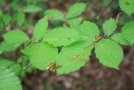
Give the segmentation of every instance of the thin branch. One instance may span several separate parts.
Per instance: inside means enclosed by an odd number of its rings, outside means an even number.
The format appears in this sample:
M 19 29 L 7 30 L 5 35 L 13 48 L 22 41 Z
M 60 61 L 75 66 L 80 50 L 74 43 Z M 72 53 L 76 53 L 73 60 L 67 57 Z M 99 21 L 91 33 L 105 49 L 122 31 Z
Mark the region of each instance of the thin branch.
M 27 70 L 26 69 L 33 64 L 29 63 L 28 65 L 23 68 L 23 70 Z
M 120 16 L 124 13 L 122 12 L 118 13 L 118 14 L 116 18 L 116 23 L 120 22 L 119 21 Z

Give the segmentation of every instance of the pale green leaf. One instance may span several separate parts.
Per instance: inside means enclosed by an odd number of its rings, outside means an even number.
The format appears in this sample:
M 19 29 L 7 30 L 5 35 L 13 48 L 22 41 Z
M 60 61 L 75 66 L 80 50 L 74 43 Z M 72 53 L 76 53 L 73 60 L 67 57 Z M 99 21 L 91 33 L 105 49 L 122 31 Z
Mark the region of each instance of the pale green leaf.
M 68 13 L 67 14 L 67 18 L 73 18 L 78 16 L 83 13 L 86 7 L 87 6 L 83 3 L 76 3 L 70 7 Z
M 122 33 L 125 38 L 131 45 L 134 44 L 134 21 L 131 21 L 129 22 L 123 26 L 122 30 L 121 28 L 122 32 Z
M 63 20 L 64 18 L 64 16 L 62 12 L 56 9 L 50 9 L 46 11 L 45 12 L 45 17 L 46 17 L 51 20 Z
M 89 59 L 89 57 L 91 54 L 92 49 L 93 47 L 91 43 L 85 42 L 75 42 L 77 43 L 73 43 L 72 45 L 67 46 L 63 48 L 62 49 L 57 58 L 56 59 L 56 64 L 60 67 L 56 69 L 58 70 L 56 70 L 58 75 L 63 74 L 67 74 L 75 71 L 80 69 L 80 68 L 84 66 Z
M 35 41 L 39 41 L 40 40 L 44 37 L 44 33 L 45 34 L 48 27 L 48 22 L 46 18 L 43 18 L 39 20 L 36 25 L 33 32 L 33 38 Z
M 11 44 L 6 42 L 2 42 L 1 44 L 0 42 L 0 54 L 4 53 L 5 52 L 10 52 L 16 50 L 19 46 L 20 45 Z
M 133 14 L 134 12 L 134 0 L 119 0 L 119 5 L 122 11 L 123 11 L 129 15 Z
M 113 18 L 111 18 L 109 19 L 104 22 L 102 27 L 103 27 L 104 34 L 108 36 L 109 36 L 115 31 L 117 27 L 116 22 Z
M 7 14 L 4 14 L 2 17 L 3 22 L 5 26 L 9 25 L 11 23 L 12 19 L 11 15 Z
M 97 25 L 93 23 L 88 21 L 84 21 L 80 26 L 80 29 L 78 29 L 79 31 L 82 35 L 84 40 L 90 41 L 94 41 L 99 35 L 100 33 L 99 29 Z
M 13 62 L 9 60 L 0 58 L 0 68 L 3 67 L 7 68 L 13 64 Z
M 54 45 L 55 46 L 65 46 L 69 45 L 74 42 L 79 40 L 80 38 L 80 37 L 79 33 L 75 30 L 67 28 L 59 27 L 58 27 L 54 29 L 49 31 L 49 32 L 45 34 L 44 41 L 49 43 L 50 44 Z
M 27 35 L 22 31 L 18 30 L 11 30 L 13 31 L 9 31 L 3 35 L 4 39 L 4 41 L 10 44 L 14 44 L 14 46 L 17 46 L 29 41 L 29 39 Z
M 99 60 L 99 62 L 105 66 L 112 68 L 118 69 L 120 67 L 118 67 L 123 59 L 123 53 L 122 49 L 118 44 L 111 40 L 107 39 L 104 39 L 100 40 L 100 41 L 96 43 L 95 48 L 95 52 L 96 56 Z
M 115 34 L 111 36 L 111 39 L 120 44 L 125 45 L 129 45 L 129 42 L 123 37 L 122 33 L 115 33 Z
M 23 10 L 24 12 L 29 13 L 35 13 L 39 12 L 43 10 L 42 8 L 34 5 L 29 5 L 23 8 Z
M 22 90 L 22 88 L 19 78 L 15 75 L 16 74 L 11 71 L 11 70 L 4 68 L 0 68 L 0 90 Z
M 83 19 L 81 18 L 70 18 L 72 19 L 68 19 L 67 22 L 70 26 L 72 28 L 77 29 L 78 27 L 81 23 Z
M 25 18 L 25 14 L 22 12 L 18 12 L 14 14 L 13 19 L 17 22 L 15 23 L 19 26 L 22 26 L 24 24 Z
M 53 63 L 55 62 L 55 58 L 58 54 L 58 52 L 57 48 L 54 47 L 46 43 L 36 43 L 38 44 L 33 44 L 31 47 L 30 57 L 29 55 L 30 59 L 30 63 L 31 61 L 32 65 L 41 70 L 46 70 L 48 65 L 48 64 Z

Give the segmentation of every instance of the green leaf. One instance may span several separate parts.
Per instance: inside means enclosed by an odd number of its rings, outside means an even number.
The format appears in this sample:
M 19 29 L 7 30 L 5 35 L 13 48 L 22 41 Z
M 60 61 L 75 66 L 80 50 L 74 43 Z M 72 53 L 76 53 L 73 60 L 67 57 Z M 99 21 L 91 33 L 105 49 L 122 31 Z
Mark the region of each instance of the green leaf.
M 7 68 L 13 64 L 13 62 L 9 60 L 0 58 L 0 68 L 3 67 Z
M 35 13 L 39 12 L 43 10 L 42 8 L 34 5 L 29 5 L 25 7 L 24 7 L 23 11 L 27 13 Z
M 23 80 L 27 75 L 28 74 L 24 71 L 22 71 L 20 76 Z
M 55 62 L 55 58 L 58 54 L 58 52 L 57 48 L 54 47 L 46 43 L 40 42 L 42 43 L 33 44 L 31 47 L 30 57 L 30 61 L 32 64 L 34 66 L 41 70 L 46 70 L 49 63 L 51 63 Z
M 103 27 L 104 34 L 108 36 L 109 36 L 115 31 L 117 27 L 116 22 L 113 18 L 111 18 L 109 19 L 104 22 L 102 27 Z
M 130 21 L 134 20 L 134 18 L 132 17 L 128 17 L 128 15 L 124 14 L 125 15 L 121 15 L 119 19 L 119 25 L 122 26 L 129 22 Z
M 81 18 L 70 18 L 72 19 L 68 19 L 67 22 L 70 26 L 72 28 L 77 29 L 78 27 L 81 23 L 83 19 Z
M 17 60 L 18 61 L 16 62 L 21 64 L 21 68 L 25 69 L 23 70 L 21 70 L 21 74 L 23 74 L 23 72 L 26 73 L 32 73 L 33 70 L 37 68 L 33 67 L 34 66 L 30 64 L 29 61 L 29 56 L 22 56 Z M 30 54 L 30 53 L 29 52 L 29 54 Z M 19 71 L 19 70 L 18 69 L 18 71 Z M 19 72 L 19 74 L 20 74 L 20 73 Z
M 15 64 L 15 63 L 9 68 L 17 75 L 19 75 L 21 72 L 21 65 L 19 64 Z
M 9 43 L 10 44 L 14 44 L 14 46 L 17 46 L 22 44 L 28 41 L 29 41 L 29 39 L 27 35 L 22 31 L 18 30 L 11 30 L 13 31 L 9 31 L 3 35 L 5 42 Z
M 2 22 L 0 20 L 0 30 L 1 28 L 0 33 L 4 30 L 1 29 L 5 27 L 4 26 Z
M 21 66 L 18 64 L 17 64 L 10 60 L 0 58 L 0 68 L 4 67 L 5 68 L 10 68 L 14 73 L 15 71 L 16 75 L 19 75 L 21 71 Z
M 11 10 L 15 11 L 19 11 L 19 10 L 21 6 L 19 2 L 20 1 L 15 1 L 17 0 L 10 2 L 8 5 Z
M 0 0 L 0 6 L 2 6 L 6 3 L 5 2 L 4 0 Z
M 63 20 L 64 18 L 64 16 L 62 12 L 56 9 L 50 9 L 46 11 L 45 12 L 45 17 L 46 17 L 51 20 Z
M 0 68 L 0 90 L 22 90 L 22 88 L 19 78 L 15 75 L 16 74 L 11 71 L 11 70 L 4 68 Z
M 111 40 L 107 39 L 104 39 L 100 40 L 100 41 L 96 43 L 95 48 L 95 53 L 97 57 L 99 60 L 99 62 L 105 66 L 112 68 L 118 69 L 119 64 L 120 64 L 123 59 L 123 53 L 122 49 L 118 44 Z
M 122 30 L 122 33 L 126 40 L 130 42 L 128 43 L 132 44 L 130 45 L 134 44 L 134 21 L 129 21 L 131 22 L 126 23 L 121 30 Z
M 93 23 L 88 21 L 84 21 L 80 26 L 79 32 L 82 34 L 84 40 L 93 41 L 98 37 L 100 33 L 99 29 L 97 25 Z
M 1 54 L 5 52 L 10 52 L 16 50 L 19 46 L 20 45 L 16 45 L 5 42 L 1 42 L 3 43 L 0 43 L 0 54 Z
M 31 44 L 29 45 L 23 49 L 22 48 L 21 53 L 26 54 L 24 55 L 29 55 L 30 54 L 31 46 L 33 44 Z
M 129 42 L 123 37 L 122 33 L 115 33 L 115 34 L 111 36 L 111 39 L 120 44 L 125 45 L 129 45 Z
M 73 18 L 78 16 L 83 13 L 86 7 L 87 6 L 83 3 L 77 3 L 73 5 L 69 8 L 69 10 L 67 14 L 67 18 Z
M 0 19 L 3 15 L 3 11 L 0 11 Z
M 79 40 L 80 38 L 80 37 L 79 33 L 75 30 L 67 28 L 59 27 L 58 27 L 54 29 L 45 34 L 44 41 L 49 43 L 50 44 L 54 45 L 55 46 L 65 46 L 69 45 L 74 42 Z
M 4 40 L 0 45 L 0 53 L 8 52 L 16 50 L 20 45 L 28 41 L 29 41 L 29 39 L 27 35 L 23 32 L 19 30 L 11 30 L 13 31 L 9 31 L 3 35 L 4 39 Z
M 22 12 L 18 12 L 15 14 L 14 15 L 13 19 L 15 20 L 17 25 L 20 26 L 22 26 L 24 24 L 25 18 L 25 14 Z
M 57 73 L 58 75 L 63 74 L 67 74 L 75 71 L 78 70 L 83 66 L 84 66 L 89 59 L 89 57 L 91 54 L 91 53 L 93 46 L 92 47 L 91 43 L 85 42 L 75 42 L 77 43 L 73 43 L 73 44 L 66 47 L 63 47 L 61 51 L 56 59 L 56 64 L 61 67 L 57 68 Z
M 119 5 L 122 10 L 123 11 L 129 15 L 133 14 L 134 12 L 134 7 L 133 9 L 134 5 L 134 0 L 119 0 Z
M 5 26 L 9 25 L 12 20 L 12 19 L 11 15 L 7 14 L 4 14 L 2 17 L 3 22 Z
M 110 5 L 108 4 L 112 5 L 110 4 L 112 0 L 102 0 L 101 3 L 101 7 L 106 7 Z
M 33 32 L 33 39 L 36 41 L 38 41 L 42 39 L 43 38 L 46 31 L 48 27 L 48 22 L 46 18 L 43 18 L 39 20 L 36 25 Z

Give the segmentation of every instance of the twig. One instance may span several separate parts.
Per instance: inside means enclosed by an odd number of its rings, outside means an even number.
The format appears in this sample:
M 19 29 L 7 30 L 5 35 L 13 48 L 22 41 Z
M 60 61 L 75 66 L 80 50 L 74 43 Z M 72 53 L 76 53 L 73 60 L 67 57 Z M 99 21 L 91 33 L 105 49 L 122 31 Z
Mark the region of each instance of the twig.
M 26 69 L 33 64 L 29 63 L 28 65 L 23 68 L 23 70 L 27 70 Z
M 116 23 L 120 22 L 119 21 L 120 16 L 124 13 L 122 12 L 118 13 L 118 14 L 116 18 Z

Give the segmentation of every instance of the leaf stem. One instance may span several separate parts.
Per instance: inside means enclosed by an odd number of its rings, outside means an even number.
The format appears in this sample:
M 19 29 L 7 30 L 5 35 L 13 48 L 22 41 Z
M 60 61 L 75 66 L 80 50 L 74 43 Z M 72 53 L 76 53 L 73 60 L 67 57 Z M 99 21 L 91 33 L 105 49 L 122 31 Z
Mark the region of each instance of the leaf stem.
M 28 65 L 23 68 L 23 70 L 27 70 L 26 69 L 33 64 L 29 63 Z
M 116 23 L 118 24 L 120 16 L 124 13 L 122 12 L 118 13 L 118 15 L 116 17 Z

